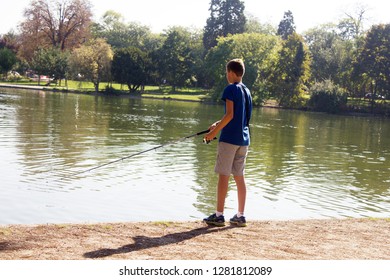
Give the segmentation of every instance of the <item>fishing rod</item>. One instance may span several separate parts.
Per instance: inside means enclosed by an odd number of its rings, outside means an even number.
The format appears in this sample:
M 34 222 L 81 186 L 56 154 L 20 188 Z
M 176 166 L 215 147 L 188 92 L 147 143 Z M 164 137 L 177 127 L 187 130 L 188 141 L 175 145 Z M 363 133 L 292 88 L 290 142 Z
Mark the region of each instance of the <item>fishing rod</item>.
M 62 177 L 62 179 L 80 175 L 100 168 L 119 162 L 139 155 L 146 153 L 150 151 L 156 150 L 165 146 L 174 144 L 180 142 L 184 141 L 190 138 L 208 133 L 211 130 L 207 130 L 201 131 L 191 135 L 186 136 L 176 140 L 168 142 L 164 144 L 135 153 L 112 161 L 102 164 L 86 170 L 79 172 L 73 174 L 68 176 Z M 204 139 L 204 143 L 208 144 L 210 141 L 205 141 Z

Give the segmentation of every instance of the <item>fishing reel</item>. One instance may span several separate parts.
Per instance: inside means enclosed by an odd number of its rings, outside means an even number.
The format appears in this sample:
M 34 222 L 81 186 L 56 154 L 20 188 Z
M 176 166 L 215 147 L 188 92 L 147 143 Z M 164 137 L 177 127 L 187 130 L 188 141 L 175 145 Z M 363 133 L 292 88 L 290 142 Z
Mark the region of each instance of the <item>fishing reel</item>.
M 217 137 L 215 137 L 211 140 L 209 140 L 203 139 L 203 143 L 206 144 L 208 144 L 212 141 L 217 139 Z

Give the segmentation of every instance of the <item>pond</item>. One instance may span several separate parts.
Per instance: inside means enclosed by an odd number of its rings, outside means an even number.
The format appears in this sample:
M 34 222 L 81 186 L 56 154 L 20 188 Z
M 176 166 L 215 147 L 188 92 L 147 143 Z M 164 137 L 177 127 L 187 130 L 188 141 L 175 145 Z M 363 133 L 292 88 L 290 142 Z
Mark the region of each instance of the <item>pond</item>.
M 201 136 L 181 141 L 87 172 L 85 171 L 121 158 L 159 146 L 206 129 L 211 123 L 223 116 L 223 106 L 184 102 L 43 92 L 39 91 L 0 89 L 0 224 L 77 223 L 143 221 L 176 221 L 199 220 L 214 211 L 217 176 L 213 171 L 217 143 L 203 144 Z M 248 220 L 273 220 L 356 217 L 390 217 L 390 121 L 382 118 L 332 115 L 266 108 L 255 108 L 251 122 L 252 144 L 247 162 L 246 175 L 248 188 L 246 214 Z M 232 180 L 226 203 L 225 215 L 230 218 L 236 211 L 236 189 Z

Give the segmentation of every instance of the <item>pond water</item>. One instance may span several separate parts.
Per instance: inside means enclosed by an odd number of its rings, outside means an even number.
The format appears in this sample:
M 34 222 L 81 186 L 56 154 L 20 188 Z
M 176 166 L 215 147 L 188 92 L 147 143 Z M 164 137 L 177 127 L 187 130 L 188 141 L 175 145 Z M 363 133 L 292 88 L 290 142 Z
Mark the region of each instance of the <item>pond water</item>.
M 182 141 L 87 172 L 91 168 L 167 143 L 206 129 L 223 115 L 223 106 L 183 102 L 42 92 L 23 90 L 0 89 L 0 224 L 78 223 L 136 221 L 180 221 L 201 219 L 214 211 L 217 176 L 213 171 L 217 143 L 203 144 L 201 136 Z M 251 122 L 252 144 L 247 162 L 246 175 L 248 188 L 246 214 L 248 219 L 265 220 L 358 217 L 390 217 L 390 120 L 370 117 L 342 116 L 264 108 L 255 108 Z M 232 180 L 226 203 L 225 215 L 230 218 L 236 211 L 236 189 Z

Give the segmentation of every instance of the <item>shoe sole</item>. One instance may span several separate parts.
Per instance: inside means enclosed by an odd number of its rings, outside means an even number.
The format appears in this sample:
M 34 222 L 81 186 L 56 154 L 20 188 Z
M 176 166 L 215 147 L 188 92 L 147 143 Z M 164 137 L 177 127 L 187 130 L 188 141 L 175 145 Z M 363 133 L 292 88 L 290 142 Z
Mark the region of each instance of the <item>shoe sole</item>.
M 225 225 L 225 223 L 220 223 L 214 222 L 204 221 L 207 225 L 211 226 L 224 227 Z
M 230 224 L 233 225 L 237 226 L 238 227 L 245 227 L 248 225 L 245 223 L 234 222 L 230 221 Z

